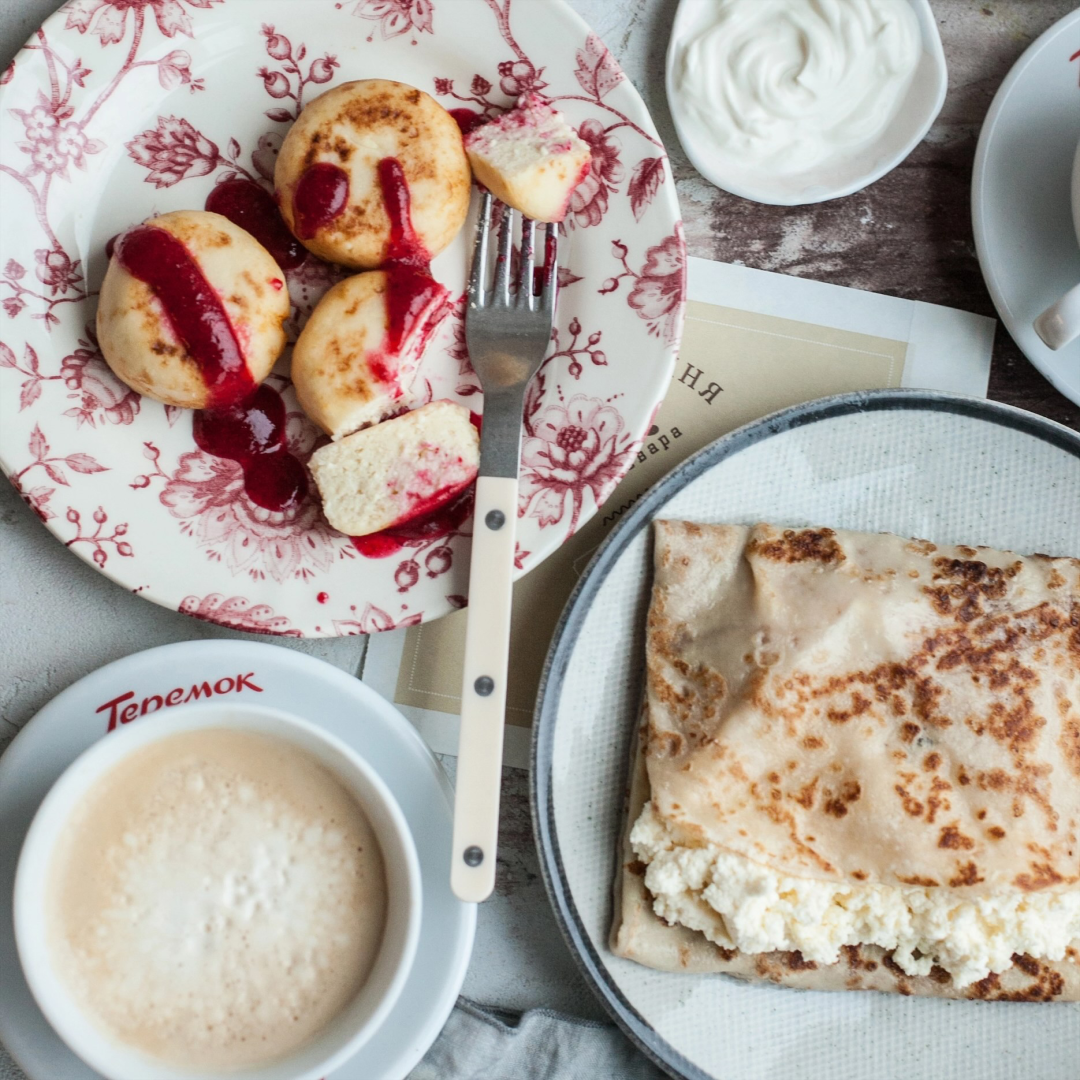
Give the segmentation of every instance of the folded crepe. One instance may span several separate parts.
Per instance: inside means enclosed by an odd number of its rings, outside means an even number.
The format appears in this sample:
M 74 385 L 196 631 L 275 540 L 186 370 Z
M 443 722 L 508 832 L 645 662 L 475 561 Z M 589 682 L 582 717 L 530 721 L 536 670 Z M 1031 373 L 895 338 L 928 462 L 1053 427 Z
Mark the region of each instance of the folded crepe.
M 724 526 L 658 521 L 655 525 L 655 581 L 647 628 L 647 687 L 632 769 L 611 939 L 614 953 L 664 971 L 717 972 L 814 989 L 870 989 L 950 997 L 1036 1001 L 1080 1001 L 1080 561 L 824 529 Z

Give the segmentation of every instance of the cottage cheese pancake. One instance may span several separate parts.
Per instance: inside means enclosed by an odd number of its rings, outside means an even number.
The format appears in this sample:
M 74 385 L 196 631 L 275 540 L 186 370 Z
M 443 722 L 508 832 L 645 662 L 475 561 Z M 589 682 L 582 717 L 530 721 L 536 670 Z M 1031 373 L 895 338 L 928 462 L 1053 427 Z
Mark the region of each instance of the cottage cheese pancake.
M 824 528 L 745 527 L 658 520 L 655 528 L 654 587 L 646 631 L 646 696 L 629 802 L 612 945 L 617 954 L 663 969 L 718 971 L 816 989 L 878 989 L 939 996 L 1044 1001 L 1080 999 L 1080 561 Z
M 1011 967 L 1015 954 L 1061 961 L 1074 941 L 1080 941 L 1080 891 L 1064 889 L 1027 893 L 1017 889 L 973 897 L 955 889 L 926 886 L 891 887 L 878 884 L 840 884 L 778 874 L 754 861 L 712 845 L 686 848 L 675 843 L 648 803 L 629 834 L 633 850 L 648 865 L 643 883 L 652 895 L 654 912 L 668 922 L 702 932 L 713 944 L 754 954 L 797 950 L 806 963 L 836 964 L 844 947 L 874 945 L 889 951 L 896 966 L 909 976 L 928 976 L 937 964 L 960 990 Z
M 352 1000 L 372 968 L 382 939 L 387 903 L 384 867 L 375 835 L 359 804 L 327 767 L 287 742 L 250 732 L 213 729 L 178 735 L 133 753 L 102 779 L 78 807 L 52 865 L 49 920 L 54 963 L 82 1005 L 112 1037 L 165 1061 L 214 1071 L 242 1068 L 286 1055 L 315 1036 Z
M 417 300 L 395 344 L 392 340 L 391 320 L 393 277 L 385 271 L 370 271 L 348 277 L 328 291 L 319 302 L 297 340 L 291 360 L 291 375 L 299 402 L 306 415 L 337 440 L 400 411 L 409 401 L 408 394 L 424 349 L 449 310 L 446 289 L 429 278 L 429 288 L 417 293 Z
M 323 500 L 324 514 L 333 527 L 353 537 L 365 536 L 429 516 L 454 500 L 475 480 L 479 461 L 479 436 L 467 410 L 454 402 L 440 399 L 320 448 L 311 456 L 310 467 Z
M 136 391 L 168 405 L 197 409 L 230 407 L 249 396 L 268 375 L 285 345 L 284 322 L 291 308 L 283 272 L 268 251 L 249 233 L 218 213 L 182 209 L 155 217 L 118 237 L 101 289 L 96 326 L 102 353 L 115 375 Z

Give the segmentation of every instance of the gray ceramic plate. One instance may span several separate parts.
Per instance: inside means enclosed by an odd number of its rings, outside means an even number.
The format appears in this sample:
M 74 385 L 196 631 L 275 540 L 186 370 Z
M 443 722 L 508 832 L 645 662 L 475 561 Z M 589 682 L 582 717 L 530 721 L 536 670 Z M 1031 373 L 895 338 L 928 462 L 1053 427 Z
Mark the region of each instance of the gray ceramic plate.
M 739 523 L 816 524 L 929 538 L 942 543 L 982 544 L 1025 552 L 1080 555 L 1080 434 L 1006 405 L 935 392 L 887 390 L 834 397 L 785 410 L 734 432 L 696 454 L 652 489 L 610 535 L 579 582 L 553 639 L 537 705 L 533 750 L 533 813 L 543 872 L 557 919 L 586 979 L 631 1040 L 674 1076 L 690 1080 L 801 1077 L 805 1080 L 853 1080 L 858 1077 L 1005 1080 L 1021 1072 L 1045 1080 L 1075 1080 L 1080 1004 L 1034 1006 L 918 999 L 879 994 L 804 992 L 739 983 L 726 977 L 664 974 L 615 957 L 606 948 L 618 830 L 630 741 L 639 700 L 643 651 L 642 630 L 650 582 L 648 525 L 656 516 Z

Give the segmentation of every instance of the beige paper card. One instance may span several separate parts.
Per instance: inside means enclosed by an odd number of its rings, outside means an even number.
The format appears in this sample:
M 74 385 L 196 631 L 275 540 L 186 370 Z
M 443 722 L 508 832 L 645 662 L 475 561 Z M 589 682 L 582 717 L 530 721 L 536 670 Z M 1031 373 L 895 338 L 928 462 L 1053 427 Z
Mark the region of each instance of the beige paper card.
M 723 434 L 780 408 L 840 392 L 901 386 L 907 343 L 695 301 L 689 301 L 681 350 L 669 392 L 634 465 L 603 509 L 558 551 L 515 584 L 506 722 L 529 727 L 547 648 L 562 608 L 590 557 L 625 510 L 652 485 L 684 459 Z M 408 630 L 398 672 L 395 703 L 452 714 L 459 712 L 466 611 Z

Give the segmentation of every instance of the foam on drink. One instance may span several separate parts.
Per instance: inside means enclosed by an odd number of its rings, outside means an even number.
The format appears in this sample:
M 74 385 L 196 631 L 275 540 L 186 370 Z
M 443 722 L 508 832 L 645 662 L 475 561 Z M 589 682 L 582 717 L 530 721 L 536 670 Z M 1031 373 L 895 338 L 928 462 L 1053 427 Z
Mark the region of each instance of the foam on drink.
M 360 805 L 331 770 L 293 744 L 260 734 L 222 728 L 179 734 L 134 752 L 98 782 L 78 806 L 54 858 L 48 899 L 52 960 L 84 1009 L 110 1035 L 155 1057 L 191 1068 L 233 1069 L 265 1062 L 292 1052 L 324 1029 L 356 995 L 375 963 L 384 930 L 387 900 L 385 870 L 376 837 Z

